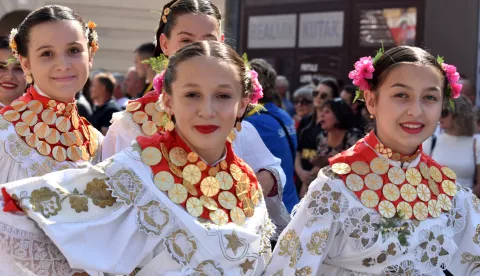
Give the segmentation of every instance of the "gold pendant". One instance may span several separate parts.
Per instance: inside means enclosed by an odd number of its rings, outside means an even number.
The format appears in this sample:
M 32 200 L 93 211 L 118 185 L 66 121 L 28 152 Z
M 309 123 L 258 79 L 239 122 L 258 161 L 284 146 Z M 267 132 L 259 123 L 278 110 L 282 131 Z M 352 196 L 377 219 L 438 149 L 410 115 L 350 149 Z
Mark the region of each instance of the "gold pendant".
M 146 114 L 148 114 L 148 115 L 153 117 L 154 114 L 158 112 L 156 111 L 155 107 L 155 103 L 153 102 L 146 104 L 144 109 Z
M 34 126 L 38 121 L 38 119 L 37 114 L 30 110 L 26 110 L 28 111 L 23 112 L 21 116 L 23 122 L 30 126 Z
M 82 157 L 82 153 L 80 148 L 77 146 L 74 145 L 67 148 L 67 157 L 71 160 L 75 162 L 79 161 Z
M 10 122 L 14 122 L 20 119 L 20 113 L 14 110 L 7 110 L 3 115 L 3 116 L 6 120 Z
M 148 116 L 145 112 L 141 111 L 138 111 L 132 114 L 134 115 L 132 116 L 133 120 L 134 121 L 138 124 L 142 124 L 148 121 Z
M 51 109 L 46 109 L 42 112 L 41 117 L 42 121 L 49 125 L 51 125 L 55 123 L 57 118 L 57 116 L 55 112 Z
M 27 106 L 27 105 L 24 101 L 18 100 L 16 100 L 11 103 L 11 107 L 16 111 L 21 112 L 25 110 Z
M 202 215 L 204 208 L 202 202 L 198 198 L 192 197 L 188 199 L 186 205 L 187 212 L 191 215 L 195 217 L 198 217 Z
M 19 122 L 15 125 L 15 129 L 18 134 L 23 137 L 31 133 L 30 127 L 25 123 L 23 122 Z
M 49 126 L 45 123 L 44 122 L 40 122 L 36 124 L 34 128 L 34 133 L 36 133 L 39 139 L 45 139 L 49 135 L 51 131 Z
M 63 116 L 61 116 L 57 118 L 56 123 L 56 127 L 59 131 L 64 132 L 64 133 L 69 131 L 71 127 L 71 123 L 69 119 Z
M 55 146 L 53 149 L 52 154 L 54 159 L 60 162 L 62 162 L 66 160 L 67 156 L 66 150 L 63 147 L 59 146 Z
M 142 124 L 142 130 L 145 135 L 150 136 L 154 134 L 158 131 L 157 127 L 154 122 L 150 121 L 148 121 Z
M 43 109 L 43 105 L 40 101 L 36 100 L 31 100 L 33 101 L 28 102 L 27 106 L 29 110 L 33 111 L 36 115 L 37 114 L 41 113 Z
M 54 145 L 58 143 L 60 140 L 60 134 L 57 129 L 51 128 L 51 130 L 49 134 L 45 139 L 50 145 Z

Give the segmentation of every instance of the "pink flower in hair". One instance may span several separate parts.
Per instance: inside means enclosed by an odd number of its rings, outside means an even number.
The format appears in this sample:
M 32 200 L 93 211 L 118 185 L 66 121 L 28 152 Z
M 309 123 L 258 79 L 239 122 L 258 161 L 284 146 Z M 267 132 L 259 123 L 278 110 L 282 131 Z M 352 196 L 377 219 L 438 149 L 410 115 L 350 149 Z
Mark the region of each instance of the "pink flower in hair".
M 372 59 L 371 57 L 362 57 L 360 60 L 355 63 L 355 68 L 358 73 L 358 76 L 362 78 L 368 79 L 372 79 L 374 70 Z
M 447 79 L 451 88 L 452 96 L 453 98 L 457 98 L 461 95 L 460 94 L 462 88 L 462 84 L 457 83 L 460 77 L 460 76 L 455 66 L 444 63 L 442 63 L 442 66 L 446 74 Z
M 164 84 L 165 71 L 160 72 L 162 73 L 156 75 L 153 80 L 153 84 L 154 90 L 160 93 L 162 93 L 163 84 Z
M 373 66 L 373 62 L 371 57 L 363 57 L 358 61 L 354 64 L 355 70 L 354 70 L 349 73 L 349 78 L 353 80 L 353 84 L 358 87 L 359 87 L 360 90 L 369 90 L 370 86 L 367 80 L 373 78 L 373 73 L 375 70 Z
M 451 83 L 452 91 L 453 98 L 458 98 L 460 95 L 462 87 L 462 84 L 456 83 L 452 84 Z
M 259 99 L 261 99 L 263 96 L 263 89 L 258 79 L 258 73 L 254 70 L 250 70 L 250 75 L 252 83 L 253 89 L 250 99 L 250 102 L 253 104 L 257 104 Z

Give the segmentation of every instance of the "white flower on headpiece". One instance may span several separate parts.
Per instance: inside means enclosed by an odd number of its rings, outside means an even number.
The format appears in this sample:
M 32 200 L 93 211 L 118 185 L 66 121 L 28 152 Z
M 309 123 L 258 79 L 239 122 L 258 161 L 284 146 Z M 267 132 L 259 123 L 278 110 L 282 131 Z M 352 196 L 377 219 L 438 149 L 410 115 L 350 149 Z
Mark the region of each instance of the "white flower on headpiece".
M 11 31 L 9 38 L 9 47 L 11 48 L 13 56 L 17 59 L 18 59 L 18 53 L 17 44 L 15 40 L 15 36 L 17 35 L 18 31 L 18 29 L 14 28 Z
M 87 25 L 85 25 L 86 27 L 86 31 L 85 35 L 88 41 L 90 35 L 90 31 L 91 32 Z
M 9 39 L 12 40 L 13 40 L 16 35 L 17 35 L 18 31 L 18 29 L 16 28 L 12 28 Z
M 92 32 L 93 41 L 98 42 L 98 33 L 95 31 Z

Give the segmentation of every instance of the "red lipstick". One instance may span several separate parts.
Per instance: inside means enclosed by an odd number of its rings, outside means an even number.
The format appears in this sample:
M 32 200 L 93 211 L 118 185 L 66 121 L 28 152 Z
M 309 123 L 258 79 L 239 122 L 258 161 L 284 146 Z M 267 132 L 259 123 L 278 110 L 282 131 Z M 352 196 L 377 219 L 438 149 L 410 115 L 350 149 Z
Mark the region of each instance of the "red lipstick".
M 219 127 L 215 125 L 197 125 L 194 127 L 198 130 L 197 131 L 203 134 L 208 134 L 212 133 L 218 129 Z
M 405 123 L 401 123 L 400 126 L 406 133 L 411 134 L 417 134 L 419 133 L 423 130 L 424 126 L 425 125 L 417 122 L 407 122 Z

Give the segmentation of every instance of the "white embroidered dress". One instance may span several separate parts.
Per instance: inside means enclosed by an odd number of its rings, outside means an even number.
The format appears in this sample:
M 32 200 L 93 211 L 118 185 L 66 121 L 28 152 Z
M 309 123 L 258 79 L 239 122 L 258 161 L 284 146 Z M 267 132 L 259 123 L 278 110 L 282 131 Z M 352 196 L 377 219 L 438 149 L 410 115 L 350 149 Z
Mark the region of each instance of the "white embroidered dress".
M 94 167 L 52 173 L 44 177 L 10 183 L 4 186 L 10 194 L 17 196 L 30 217 L 35 220 L 44 231 L 57 245 L 65 255 L 72 267 L 116 274 L 128 274 L 137 268 L 143 268 L 135 276 L 170 275 L 261 275 L 271 254 L 269 237 L 274 233 L 274 226 L 269 220 L 263 197 L 255 208 L 254 215 L 248 218 L 242 226 L 231 223 L 221 226 L 194 218 L 182 207 L 174 203 L 154 184 L 151 168 L 143 163 L 139 151 L 131 147 Z M 116 199 L 116 204 L 106 189 L 107 185 Z
M 238 157 L 242 159 L 256 172 L 263 169 L 269 171 L 274 177 L 278 184 L 278 195 L 264 198 L 271 218 L 277 229 L 277 234 L 273 237 L 275 240 L 278 235 L 286 226 L 290 220 L 290 216 L 282 200 L 283 188 L 286 182 L 286 177 L 281 166 L 281 160 L 272 155 L 264 143 L 254 126 L 250 122 L 242 121 L 242 130 L 239 132 L 235 130 L 236 136 L 232 143 L 234 151 Z M 132 113 L 126 111 L 122 111 L 113 114 L 112 123 L 105 137 L 102 149 L 102 158 L 104 160 L 129 147 L 134 139 L 140 136 L 147 136 L 137 122 L 135 122 Z M 162 102 L 161 98 L 156 98 L 158 103 Z
M 0 212 L 0 276 L 34 276 L 38 275 L 55 276 L 71 276 L 77 271 L 72 270 L 58 249 L 36 225 L 33 221 L 23 214 L 16 214 Z M 73 162 L 67 161 L 59 162 L 50 157 L 39 154 L 37 150 L 28 146 L 15 130 L 13 124 L 0 115 L 0 184 L 42 175 L 53 172 L 73 168 L 88 167 L 91 163 L 84 161 Z M 97 131 L 98 146 L 104 137 Z M 100 148 L 98 154 L 91 162 L 97 162 L 100 158 Z
M 467 188 L 457 186 L 459 190 L 452 201 L 451 211 L 441 213 L 438 218 L 428 218 L 422 221 L 414 220 L 399 220 L 386 220 L 374 209 L 365 207 L 358 198 L 330 168 L 324 168 L 310 186 L 308 192 L 296 209 L 290 223 L 280 236 L 274 252 L 273 258 L 264 275 L 316 275 L 335 276 L 372 275 L 390 276 L 397 275 L 444 275 L 442 269 L 447 269 L 454 275 L 480 275 L 480 200 Z M 413 168 L 419 163 L 420 155 L 409 164 L 405 168 Z M 399 166 L 400 162 L 387 159 L 392 166 Z M 406 235 L 401 238 L 400 229 Z

